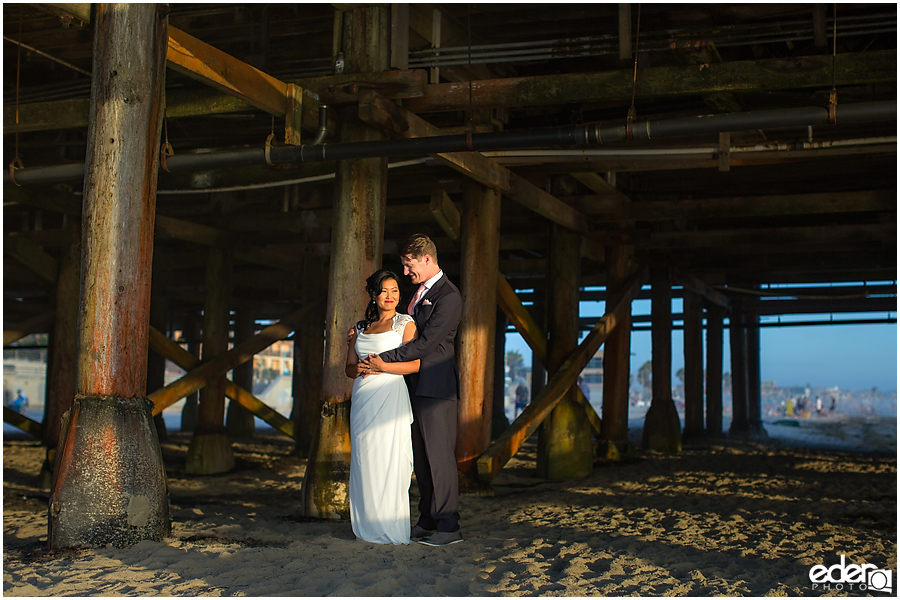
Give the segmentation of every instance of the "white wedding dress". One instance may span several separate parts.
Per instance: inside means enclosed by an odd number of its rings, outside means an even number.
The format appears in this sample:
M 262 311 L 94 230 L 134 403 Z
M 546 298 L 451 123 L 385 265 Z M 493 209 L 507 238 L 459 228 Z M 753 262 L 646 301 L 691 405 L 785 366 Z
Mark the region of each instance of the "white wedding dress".
M 376 375 L 355 378 L 353 386 L 350 418 L 351 452 L 349 487 L 350 511 L 353 532 L 359 539 L 380 544 L 410 544 L 410 521 L 409 490 L 413 468 L 411 425 L 413 418 L 407 386 L 402 375 L 381 373 Z M 361 359 L 402 345 L 403 329 L 412 318 L 407 315 L 396 314 L 391 331 L 373 334 L 358 333 L 355 348 Z

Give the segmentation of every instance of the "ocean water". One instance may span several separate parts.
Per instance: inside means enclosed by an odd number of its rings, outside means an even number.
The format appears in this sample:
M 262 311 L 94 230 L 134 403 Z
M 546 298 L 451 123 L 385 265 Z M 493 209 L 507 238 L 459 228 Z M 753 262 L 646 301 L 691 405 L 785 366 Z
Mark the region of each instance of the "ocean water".
M 763 421 L 763 427 L 767 438 L 776 443 L 792 446 L 852 451 L 897 453 L 897 418 L 888 416 L 851 416 L 839 414 L 827 417 L 794 418 L 770 417 Z M 646 408 L 637 408 L 630 411 L 628 423 L 630 438 L 635 439 L 635 434 L 642 430 Z M 180 411 L 166 410 L 163 415 L 168 431 L 173 432 L 180 431 L 181 423 Z M 3 435 L 20 437 L 26 434 L 9 423 L 3 422 Z M 24 415 L 39 422 L 44 417 L 41 409 L 26 409 Z M 274 431 L 268 424 L 257 418 L 256 427 L 258 432 Z M 724 415 L 721 429 L 727 433 L 731 420 L 730 416 Z

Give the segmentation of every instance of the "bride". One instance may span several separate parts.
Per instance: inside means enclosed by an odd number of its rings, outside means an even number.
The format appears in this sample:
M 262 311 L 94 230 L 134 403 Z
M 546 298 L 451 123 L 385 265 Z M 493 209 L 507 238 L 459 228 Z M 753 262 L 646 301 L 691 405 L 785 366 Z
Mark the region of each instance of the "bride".
M 366 367 L 360 364 L 360 358 L 395 348 L 416 338 L 416 326 L 410 315 L 396 313 L 400 296 L 397 276 L 388 270 L 378 270 L 366 280 L 366 288 L 371 300 L 366 308 L 365 317 L 350 331 L 345 373 L 354 380 L 352 391 L 350 420 L 351 450 L 349 493 L 352 530 L 359 539 L 376 543 L 408 544 L 410 540 L 410 511 L 408 494 L 413 468 L 411 425 L 413 419 L 408 390 L 403 375 L 418 372 L 420 361 L 389 363 L 385 373 L 369 374 Z

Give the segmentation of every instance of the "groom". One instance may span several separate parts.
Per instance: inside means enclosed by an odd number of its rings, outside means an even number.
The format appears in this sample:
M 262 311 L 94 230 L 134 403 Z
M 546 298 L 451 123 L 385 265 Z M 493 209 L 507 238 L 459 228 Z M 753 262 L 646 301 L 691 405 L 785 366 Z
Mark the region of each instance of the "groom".
M 411 537 L 426 545 L 441 546 L 462 541 L 458 509 L 458 479 L 455 455 L 459 382 L 455 359 L 454 341 L 462 312 L 462 300 L 458 288 L 444 275 L 437 262 L 437 252 L 434 242 L 426 235 L 414 234 L 399 251 L 404 272 L 418 288 L 409 305 L 409 313 L 415 320 L 419 337 L 414 341 L 365 360 L 373 371 L 379 372 L 381 362 L 421 361 L 419 372 L 408 377 L 413 414 L 412 435 L 415 473 L 420 495 L 418 523 L 411 529 Z

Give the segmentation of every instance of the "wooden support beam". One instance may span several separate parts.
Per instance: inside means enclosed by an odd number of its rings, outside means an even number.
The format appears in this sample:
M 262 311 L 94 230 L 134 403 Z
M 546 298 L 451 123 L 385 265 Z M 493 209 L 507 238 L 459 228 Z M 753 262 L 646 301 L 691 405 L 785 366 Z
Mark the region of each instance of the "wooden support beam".
M 227 54 L 176 28 L 169 28 L 168 65 L 174 70 L 200 82 L 238 98 L 268 113 L 278 116 L 284 116 L 286 112 L 287 84 Z
M 726 295 L 713 288 L 694 276 L 690 275 L 678 275 L 678 279 L 685 289 L 704 298 L 709 302 L 717 305 L 726 310 L 730 310 L 730 298 Z
M 461 249 L 460 289 L 462 293 L 462 314 L 457 337 L 457 364 L 459 369 L 460 393 L 458 404 L 458 423 L 455 455 L 462 485 L 477 485 L 476 459 L 489 447 L 490 439 L 495 364 L 493 352 L 497 310 L 497 290 L 494 280 L 498 272 L 501 199 L 499 193 L 470 180 L 465 187 L 460 243 Z
M 663 264 L 658 264 L 651 269 L 652 367 L 652 377 L 651 386 L 652 394 L 651 405 L 645 417 L 642 435 L 642 445 L 644 449 L 663 452 L 679 452 L 681 448 L 681 424 L 671 394 L 672 384 L 672 292 L 671 269 Z
M 182 377 L 162 389 L 151 393 L 148 397 L 154 404 L 153 414 L 159 414 L 162 410 L 186 396 L 200 389 L 211 379 L 227 372 L 237 365 L 241 364 L 272 344 L 289 336 L 303 320 L 309 316 L 315 305 L 307 305 L 290 314 L 277 323 L 265 328 L 255 336 L 192 370 Z
M 576 383 L 577 377 L 625 314 L 631 310 L 631 302 L 640 290 L 646 277 L 646 271 L 642 268 L 639 272 L 630 277 L 627 284 L 623 286 L 626 291 L 621 300 L 612 311 L 607 312 L 597 323 L 592 330 L 551 379 L 547 383 L 539 394 L 478 461 L 479 479 L 484 483 L 490 482 L 552 410 L 570 387 Z
M 47 330 L 48 326 L 52 324 L 54 320 L 55 311 L 48 311 L 30 318 L 9 329 L 4 329 L 3 334 L 3 345 L 7 346 L 35 332 L 43 332 Z
M 551 221 L 557 223 L 570 230 L 583 235 L 590 234 L 587 220 L 581 213 L 504 167 L 476 152 L 456 152 L 432 155 L 452 168 L 501 193 Z M 360 98 L 359 118 L 395 137 L 411 138 L 441 135 L 441 130 L 420 118 L 415 114 L 398 106 L 393 102 L 375 93 L 367 93 Z
M 832 55 L 811 55 L 800 58 L 770 59 L 713 63 L 701 70 L 695 65 L 648 67 L 642 69 L 634 91 L 637 100 L 670 98 L 682 96 L 701 96 L 724 91 L 732 93 L 750 92 L 755 93 L 784 89 L 831 89 L 833 75 L 836 86 L 897 82 L 897 50 L 891 49 L 852 53 L 841 53 L 836 56 L 832 70 Z M 505 108 L 591 102 L 626 102 L 631 100 L 634 81 L 633 67 L 616 71 L 560 74 L 473 81 L 470 105 L 469 87 L 453 83 L 431 84 L 426 95 L 405 101 L 406 109 L 417 114 L 485 108 Z
M 547 338 L 531 317 L 502 273 L 497 271 L 497 304 L 522 336 L 540 362 L 545 365 L 547 360 Z M 431 208 L 435 218 L 450 238 L 454 240 L 458 240 L 460 228 L 460 214 L 443 190 L 434 190 L 432 197 Z M 594 408 L 579 388 L 575 397 L 576 401 L 585 411 L 593 432 L 599 436 L 601 425 L 601 421 Z
M 364 91 L 374 90 L 386 97 L 396 99 L 415 97 L 423 95 L 427 86 L 426 75 L 422 69 L 365 74 L 352 74 L 287 80 L 286 84 L 292 83 L 317 93 L 321 101 L 331 105 L 349 104 L 358 101 L 360 94 Z M 21 104 L 19 108 L 18 132 L 60 129 L 85 128 L 88 124 L 89 98 L 75 98 L 62 100 Z M 245 100 L 210 89 L 195 90 L 175 90 L 167 93 L 166 117 L 172 119 L 221 114 L 250 113 L 257 108 Z M 318 127 L 318 103 L 311 99 L 302 106 L 302 128 L 314 133 Z M 3 109 L 5 134 L 15 133 L 15 106 L 8 106 Z M 332 138 L 336 131 L 336 121 L 329 115 L 328 124 L 328 137 Z
M 3 418 L 4 422 L 8 423 L 40 440 L 43 434 L 43 425 L 40 423 L 29 418 L 24 415 L 17 412 L 6 406 L 3 406 Z
M 547 373 L 550 378 L 563 367 L 571 352 L 577 348 L 580 333 L 578 325 L 580 274 L 580 238 L 574 233 L 554 224 L 552 228 L 548 264 L 548 286 L 547 301 L 549 306 L 547 326 L 548 334 Z M 587 477 L 592 472 L 593 452 L 590 429 L 585 413 L 577 404 L 575 398 L 579 388 L 576 375 L 576 384 L 568 389 L 561 397 L 545 420 L 541 423 L 537 449 L 536 472 L 538 477 L 553 480 L 577 479 Z
M 168 20 L 161 4 L 97 4 L 93 13 L 94 37 L 90 114 L 86 155 L 81 247 L 80 305 L 78 311 L 77 379 L 73 407 L 66 413 L 51 488 L 48 542 L 53 549 L 77 546 L 129 546 L 145 539 L 160 540 L 169 534 L 171 528 L 164 469 L 156 431 L 151 422 L 146 394 L 147 348 L 157 174 L 164 102 L 165 60 Z M 141 497 L 141 526 L 135 526 L 134 502 Z
M 246 408 L 254 414 L 277 430 L 293 438 L 295 429 L 293 422 L 279 414 L 245 389 L 228 380 L 226 384 L 226 395 Z M 190 371 L 200 364 L 200 360 L 193 354 L 184 349 L 155 328 L 150 328 L 149 345 L 150 349 L 187 371 Z
M 745 196 L 628 203 L 608 199 L 605 195 L 581 198 L 577 203 L 583 205 L 592 204 L 592 209 L 584 211 L 600 217 L 606 221 L 649 221 L 670 220 L 679 218 L 696 219 L 801 215 L 890 211 L 896 211 L 896 194 L 891 190 L 873 190 L 869 191 L 839 192 L 761 196 Z
M 461 229 L 461 217 L 459 212 L 451 200 L 448 194 L 442 189 L 436 189 L 432 191 L 429 209 L 434 218 L 451 240 L 458 241 Z
M 723 395 L 722 385 L 723 381 L 723 321 L 724 311 L 722 307 L 716 304 L 710 304 L 707 308 L 706 349 L 706 432 L 709 436 L 716 437 L 722 435 Z
M 58 264 L 55 258 L 44 252 L 42 248 L 19 233 L 10 233 L 5 236 L 4 245 L 4 253 L 14 258 L 45 280 L 52 283 L 56 282 L 58 274 Z
M 684 404 L 685 402 L 683 441 L 696 441 L 704 438 L 705 431 L 704 426 L 703 359 L 703 347 L 702 302 L 699 294 L 686 290 L 683 297 L 684 316 L 683 339 L 684 361 Z

